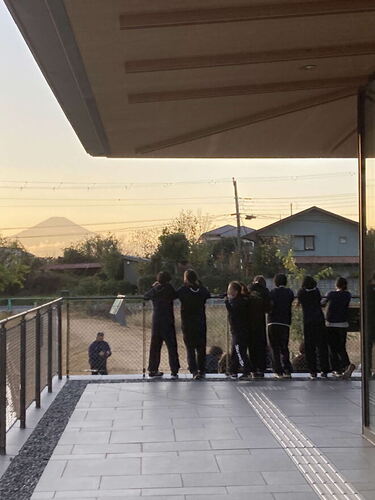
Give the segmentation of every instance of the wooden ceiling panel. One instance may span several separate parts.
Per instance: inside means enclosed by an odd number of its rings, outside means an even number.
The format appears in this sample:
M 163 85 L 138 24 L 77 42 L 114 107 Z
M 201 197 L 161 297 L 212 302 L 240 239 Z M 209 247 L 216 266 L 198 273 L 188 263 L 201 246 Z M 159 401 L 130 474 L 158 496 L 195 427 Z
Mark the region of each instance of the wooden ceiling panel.
M 315 16 L 341 14 L 353 14 L 359 12 L 375 12 L 375 3 L 371 0 L 328 0 L 311 1 L 267 3 L 244 6 L 231 5 L 226 7 L 210 8 L 201 7 L 197 9 L 179 10 L 164 10 L 157 12 L 125 13 L 120 15 L 120 29 L 126 30 L 143 29 L 148 29 L 162 27 L 186 26 L 202 24 L 218 24 L 261 20 L 299 18 L 306 18 L 310 16 Z
M 332 145 L 337 143 L 346 131 L 352 130 L 352 125 L 356 118 L 356 97 L 348 97 L 346 99 L 290 114 L 282 116 L 235 130 L 225 132 L 193 141 L 187 145 L 183 144 L 172 146 L 168 148 L 143 155 L 147 157 L 169 158 L 190 157 L 229 158 L 312 158 L 316 157 L 349 158 L 357 155 L 357 138 L 352 136 L 335 151 L 331 154 L 330 150 Z
M 302 19 L 298 18 L 292 19 L 204 25 L 183 26 L 174 28 L 159 28 L 140 30 L 120 31 L 121 36 L 128 55 L 127 60 L 194 56 L 199 55 L 213 55 L 218 53 L 229 54 L 239 52 L 256 51 L 291 50 L 298 48 L 321 46 L 349 45 L 354 43 L 372 43 L 373 39 L 375 12 L 338 16 L 317 17 Z M 117 27 L 119 29 L 119 20 Z
M 276 82 L 285 83 L 297 81 L 322 80 L 341 78 L 353 78 L 370 74 L 375 71 L 375 55 L 340 58 L 336 59 L 334 65 L 332 59 L 310 59 L 303 62 L 299 61 L 279 62 L 278 63 L 236 66 L 205 68 L 190 70 L 168 71 L 153 73 L 126 74 L 128 94 L 154 92 L 182 91 L 192 89 L 199 89 L 207 87 L 229 87 L 239 85 L 268 85 Z M 307 65 L 316 66 L 310 70 L 301 69 Z
M 49 47 L 43 33 L 54 38 L 55 46 L 59 45 L 69 72 L 62 104 L 63 110 L 71 109 L 69 84 L 82 99 L 82 107 L 95 107 L 107 140 L 102 149 L 109 157 L 197 157 L 320 157 L 355 156 L 356 94 L 359 88 L 375 70 L 375 0 L 66 0 L 55 2 L 33 0 L 45 11 L 44 22 L 52 24 L 48 31 L 34 19 L 35 29 L 30 36 L 38 41 L 27 39 L 30 46 Z M 39 61 L 53 89 L 61 88 L 60 73 L 53 68 L 47 72 L 51 60 L 59 63 L 52 50 L 47 59 L 40 51 Z M 30 23 L 32 11 L 29 0 L 6 1 L 19 7 L 20 26 Z M 70 65 L 73 44 L 75 48 L 75 66 Z M 57 3 L 65 12 L 65 17 L 58 15 Z M 80 83 L 81 74 L 86 77 L 86 87 Z M 63 44 L 70 29 L 70 43 Z M 98 151 L 84 144 L 90 153 Z

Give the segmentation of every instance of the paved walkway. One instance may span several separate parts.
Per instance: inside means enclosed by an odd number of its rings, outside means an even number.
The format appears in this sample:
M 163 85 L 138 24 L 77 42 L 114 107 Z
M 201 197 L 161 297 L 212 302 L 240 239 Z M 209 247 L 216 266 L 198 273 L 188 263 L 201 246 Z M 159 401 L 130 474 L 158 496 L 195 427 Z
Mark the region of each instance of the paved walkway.
M 96 383 L 87 386 L 37 486 L 32 499 L 75 499 L 118 500 L 134 496 L 144 496 L 151 500 L 263 500 L 369 499 L 375 499 L 375 448 L 360 436 L 360 382 L 325 381 L 210 382 L 153 381 L 132 383 Z

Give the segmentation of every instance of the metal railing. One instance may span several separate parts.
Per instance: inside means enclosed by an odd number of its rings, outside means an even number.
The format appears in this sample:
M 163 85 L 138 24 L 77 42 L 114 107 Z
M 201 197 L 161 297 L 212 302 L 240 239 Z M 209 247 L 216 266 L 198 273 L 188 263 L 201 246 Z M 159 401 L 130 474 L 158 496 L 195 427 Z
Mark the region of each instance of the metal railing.
M 113 306 L 118 296 L 104 296 L 102 297 L 66 297 L 53 300 L 0 321 L 0 455 L 5 453 L 6 431 L 19 419 L 21 428 L 26 428 L 26 410 L 33 401 L 38 409 L 41 405 L 41 393 L 46 386 L 51 393 L 53 376 L 57 374 L 61 380 L 62 375 L 80 375 L 91 372 L 88 356 L 88 348 L 95 339 L 98 332 L 103 332 L 112 349 L 112 355 L 108 361 L 108 370 L 110 374 L 146 374 L 151 335 L 152 317 L 152 303 L 144 301 L 142 297 L 127 296 L 114 316 Z M 226 309 L 223 298 L 215 297 L 207 302 L 206 310 L 207 324 L 207 347 L 216 346 L 220 347 L 224 353 L 229 353 L 231 348 L 231 338 L 228 326 Z M 302 313 L 300 307 L 293 310 L 293 319 L 290 338 L 290 350 L 292 358 L 299 353 L 299 346 L 303 338 Z M 360 335 L 354 321 L 348 337 L 347 347 L 351 360 L 356 364 L 360 364 Z M 176 300 L 175 307 L 175 318 L 178 347 L 182 372 L 187 372 L 187 364 L 181 328 L 180 308 Z M 169 367 L 167 350 L 163 347 L 161 358 L 160 369 L 167 372 Z M 229 355 L 222 364 L 222 371 L 228 372 Z M 354 302 L 352 310 L 358 310 L 359 304 Z M 22 298 L 23 306 L 27 307 L 27 299 Z M 33 297 L 29 302 L 29 306 L 36 302 Z M 12 305 L 16 304 L 17 299 L 12 299 Z
M 97 333 L 102 331 L 105 335 L 105 339 L 110 345 L 113 354 L 108 360 L 108 370 L 110 374 L 146 374 L 151 336 L 152 312 L 152 302 L 145 302 L 142 297 L 129 296 L 125 298 L 123 308 L 117 320 L 110 314 L 111 306 L 117 297 L 66 297 L 66 346 L 65 369 L 67 375 L 91 374 L 88 357 L 88 347 L 95 339 Z M 225 353 L 229 353 L 231 348 L 231 337 L 228 326 L 224 299 L 218 297 L 208 300 L 206 307 L 207 329 L 207 348 L 218 345 Z M 299 346 L 303 339 L 302 312 L 300 308 L 294 308 L 290 339 L 290 349 L 292 357 L 299 354 Z M 179 356 L 182 372 L 188 371 L 184 342 L 182 336 L 179 303 L 175 301 L 175 321 Z M 347 344 L 349 354 L 355 364 L 360 363 L 360 335 L 354 321 L 348 337 Z M 169 371 L 169 365 L 167 351 L 165 347 L 162 350 L 160 367 L 161 371 Z M 353 304 L 353 312 L 358 309 L 358 304 Z M 225 361 L 227 370 L 228 356 Z
M 34 401 L 36 408 L 41 408 L 41 393 L 45 387 L 48 387 L 48 392 L 52 392 L 52 377 L 57 374 L 61 380 L 63 372 L 62 365 L 62 340 L 63 336 L 62 327 L 62 312 L 63 300 L 59 298 L 15 315 L 6 318 L 0 321 L 0 454 L 6 454 L 6 432 L 18 419 L 23 430 L 26 426 L 26 410 Z

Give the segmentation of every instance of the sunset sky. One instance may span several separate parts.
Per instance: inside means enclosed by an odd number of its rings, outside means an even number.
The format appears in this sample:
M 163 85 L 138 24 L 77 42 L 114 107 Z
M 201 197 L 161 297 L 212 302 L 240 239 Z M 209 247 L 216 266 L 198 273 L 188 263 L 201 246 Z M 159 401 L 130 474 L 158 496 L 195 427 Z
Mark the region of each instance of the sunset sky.
M 86 154 L 49 88 L 3 3 L 0 1 L 0 53 L 2 64 L 0 86 L 0 235 L 12 235 L 49 217 L 66 217 L 93 231 L 111 231 L 123 235 L 129 227 L 161 226 L 184 208 L 212 215 L 214 227 L 235 221 L 231 214 L 234 210 L 232 176 L 237 178 L 240 197 L 252 199 L 241 201 L 241 212 L 257 216 L 246 224 L 258 228 L 290 214 L 290 202 L 294 212 L 315 205 L 357 220 L 357 193 L 356 160 L 124 160 L 93 158 Z

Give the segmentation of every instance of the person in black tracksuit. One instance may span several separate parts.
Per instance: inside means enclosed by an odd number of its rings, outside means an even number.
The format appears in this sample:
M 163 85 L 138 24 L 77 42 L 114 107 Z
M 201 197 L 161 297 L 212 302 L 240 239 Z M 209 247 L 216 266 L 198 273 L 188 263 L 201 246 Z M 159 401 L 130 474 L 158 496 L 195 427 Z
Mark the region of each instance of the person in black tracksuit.
M 274 279 L 276 287 L 270 291 L 271 310 L 268 316 L 268 334 L 269 342 L 272 353 L 273 368 L 275 373 L 275 378 L 291 378 L 292 366 L 290 360 L 289 345 L 289 333 L 291 321 L 291 307 L 294 299 L 294 295 L 292 290 L 286 287 L 287 279 L 285 274 L 277 274 Z
M 347 288 L 347 282 L 345 278 L 339 277 L 336 282 L 336 291 L 330 291 L 322 302 L 326 307 L 326 325 L 328 345 L 329 347 L 332 372 L 335 376 L 349 378 L 356 367 L 350 360 L 346 348 L 347 330 L 349 326 L 348 320 L 349 306 L 351 299 L 351 295 Z
M 249 331 L 249 302 L 246 296 L 242 292 L 244 287 L 238 282 L 234 281 L 229 284 L 225 302 L 228 313 L 228 317 L 232 339 L 232 348 L 230 362 L 230 375 L 233 379 L 237 378 L 238 372 L 242 371 L 243 375 L 239 378 L 247 379 L 251 372 L 250 362 L 247 354 Z
M 193 374 L 194 379 L 204 378 L 205 374 L 206 354 L 206 335 L 207 331 L 205 305 L 207 299 L 210 298 L 210 293 L 199 281 L 196 273 L 192 270 L 187 270 L 184 274 L 184 285 L 177 290 L 177 295 L 181 303 L 181 323 L 184 342 L 186 347 L 189 372 Z
M 330 370 L 328 352 L 327 338 L 323 314 L 321 304 L 321 295 L 316 282 L 311 276 L 306 276 L 303 281 L 301 289 L 297 292 L 298 304 L 302 306 L 303 316 L 304 346 L 307 365 L 310 372 L 310 376 L 313 380 L 317 377 L 318 365 L 318 360 L 322 378 L 326 378 Z
M 164 374 L 159 371 L 160 357 L 163 341 L 167 346 L 172 379 L 177 378 L 180 366 L 177 345 L 174 316 L 173 302 L 177 297 L 176 291 L 170 283 L 171 278 L 168 272 L 160 272 L 157 276 L 157 280 L 149 291 L 144 296 L 144 300 L 152 300 L 153 306 L 152 328 L 148 370 L 150 377 L 159 377 Z
M 249 346 L 251 364 L 253 368 L 255 378 L 264 377 L 264 373 L 266 369 L 267 343 L 266 330 L 266 313 L 268 313 L 270 309 L 270 292 L 266 286 L 266 282 L 263 276 L 256 276 L 249 288 L 249 311 L 250 315 L 249 322 L 250 333 L 249 338 L 250 343 Z

